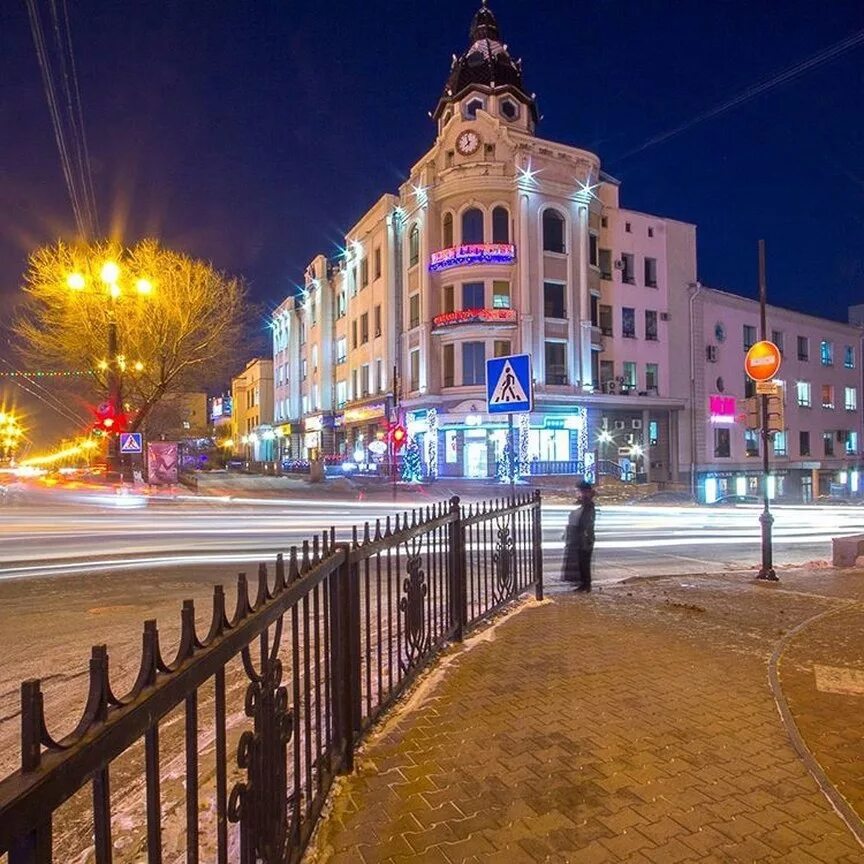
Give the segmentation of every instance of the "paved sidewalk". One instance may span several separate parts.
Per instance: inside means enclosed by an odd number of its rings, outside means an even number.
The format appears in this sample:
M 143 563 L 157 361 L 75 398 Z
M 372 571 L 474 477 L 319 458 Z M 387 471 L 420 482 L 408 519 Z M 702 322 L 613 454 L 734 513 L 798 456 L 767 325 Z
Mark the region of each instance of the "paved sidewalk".
M 336 864 L 366 862 L 627 862 L 640 863 L 780 861 L 807 864 L 862 864 L 864 849 L 828 802 L 790 742 L 767 680 L 771 654 L 784 637 L 790 640 L 780 662 L 780 675 L 791 709 L 822 767 L 859 814 L 864 814 L 864 756 L 861 733 L 863 695 L 820 692 L 813 683 L 813 655 L 821 666 L 864 670 L 860 612 L 848 604 L 864 596 L 864 575 L 786 573 L 780 586 L 758 585 L 739 575 L 637 581 L 585 595 L 553 591 L 550 603 L 528 605 L 455 653 L 445 674 L 436 677 L 368 742 L 359 756 L 357 774 L 343 779 L 307 859 Z M 840 610 L 789 638 L 795 625 L 833 609 Z M 830 735 L 817 736 L 831 722 Z

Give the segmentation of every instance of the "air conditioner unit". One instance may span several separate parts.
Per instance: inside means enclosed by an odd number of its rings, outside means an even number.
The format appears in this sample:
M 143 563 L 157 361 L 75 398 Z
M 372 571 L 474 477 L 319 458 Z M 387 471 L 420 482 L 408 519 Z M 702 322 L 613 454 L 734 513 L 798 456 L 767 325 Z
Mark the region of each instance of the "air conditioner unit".
M 663 321 L 668 321 L 670 318 L 670 314 L 667 312 L 660 312 L 660 320 Z
M 614 394 L 616 391 L 616 382 L 613 380 L 607 380 L 604 384 L 604 391 L 609 394 Z
M 626 382 L 624 376 L 617 376 L 615 380 L 619 383 L 618 384 L 622 385 Z
M 623 430 L 625 427 L 625 422 L 622 420 L 615 420 L 614 423 L 614 428 L 617 430 Z
M 706 360 L 713 363 L 717 362 L 717 347 L 714 345 L 706 345 Z
M 640 419 L 633 419 L 631 422 L 631 427 L 634 429 L 641 429 L 642 427 L 642 420 Z
M 623 270 L 624 268 L 624 261 L 620 259 L 615 259 L 614 264 L 615 269 L 619 270 Z

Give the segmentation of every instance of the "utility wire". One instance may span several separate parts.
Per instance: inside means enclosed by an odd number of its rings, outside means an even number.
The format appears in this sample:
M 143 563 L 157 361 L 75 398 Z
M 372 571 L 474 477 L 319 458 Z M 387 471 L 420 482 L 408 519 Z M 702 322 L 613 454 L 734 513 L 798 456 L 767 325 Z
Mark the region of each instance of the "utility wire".
M 728 111 L 811 70 L 864 43 L 864 29 L 804 60 L 746 89 L 734 97 L 698 114 L 693 118 L 649 139 L 638 147 L 623 154 L 612 161 L 619 162 L 680 134 L 698 124 Z
M 65 403 L 31 377 L 24 375 L 9 379 L 22 389 L 39 400 L 49 408 L 77 425 L 87 425 L 88 421 L 85 416 L 76 413 Z M 38 390 L 33 390 L 21 383 L 21 377 Z M 12 363 L 0 356 L 0 361 L 11 367 Z M 43 393 L 37 392 L 40 389 Z

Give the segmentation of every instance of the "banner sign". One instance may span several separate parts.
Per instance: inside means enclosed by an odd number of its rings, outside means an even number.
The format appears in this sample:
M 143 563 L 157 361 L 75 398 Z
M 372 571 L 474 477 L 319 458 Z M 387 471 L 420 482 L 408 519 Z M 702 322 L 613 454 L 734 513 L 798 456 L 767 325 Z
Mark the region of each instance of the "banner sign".
M 148 442 L 147 447 L 148 482 L 157 485 L 172 485 L 178 483 L 178 448 L 176 442 Z
M 461 265 L 484 264 L 513 264 L 517 258 L 514 244 L 502 244 L 467 244 L 448 248 L 432 253 L 430 259 L 429 270 L 435 272 Z

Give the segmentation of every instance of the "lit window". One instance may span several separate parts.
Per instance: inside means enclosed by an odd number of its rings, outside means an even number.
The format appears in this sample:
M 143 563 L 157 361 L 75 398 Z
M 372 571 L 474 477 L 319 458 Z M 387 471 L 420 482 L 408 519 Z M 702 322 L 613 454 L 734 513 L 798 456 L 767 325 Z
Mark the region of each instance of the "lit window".
M 846 345 L 844 351 L 844 367 L 849 369 L 855 368 L 855 350 L 853 346 Z
M 845 387 L 844 394 L 844 399 L 845 409 L 851 411 L 857 410 L 857 389 L 854 387 Z
M 493 308 L 509 309 L 511 305 L 510 290 L 510 283 L 506 281 L 493 281 Z
M 811 407 L 812 403 L 811 398 L 811 386 L 809 382 L 801 381 L 796 382 L 797 400 L 797 404 L 801 407 Z
M 785 431 L 778 431 L 774 433 L 773 440 L 773 451 L 775 456 L 787 456 L 787 435 Z
M 833 366 L 833 343 L 823 339 L 820 344 L 820 358 L 822 366 Z
M 834 389 L 833 385 L 827 384 L 823 384 L 821 389 L 822 397 L 822 407 L 826 409 L 832 409 L 835 407 L 834 402 Z

